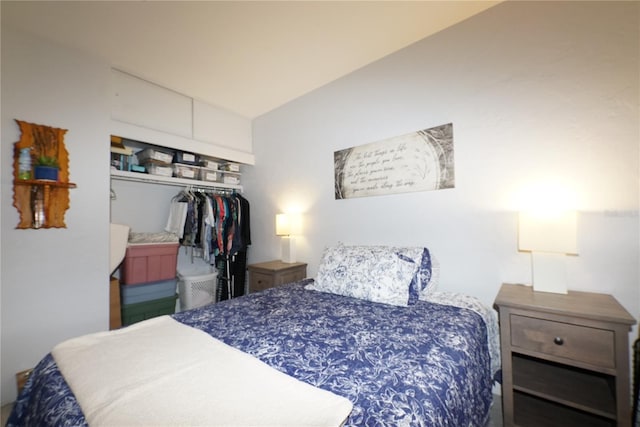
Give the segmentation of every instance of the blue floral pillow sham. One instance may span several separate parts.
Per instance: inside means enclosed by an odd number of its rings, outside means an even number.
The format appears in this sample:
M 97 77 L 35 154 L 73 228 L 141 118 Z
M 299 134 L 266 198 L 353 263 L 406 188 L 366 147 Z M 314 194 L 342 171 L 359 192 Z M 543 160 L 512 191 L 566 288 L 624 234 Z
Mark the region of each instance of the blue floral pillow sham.
M 353 246 L 338 245 L 325 249 L 314 283 L 307 285 L 307 289 L 315 290 L 377 302 L 399 306 L 415 305 L 421 292 L 425 289 L 429 282 L 431 265 L 428 250 L 424 248 L 413 247 Z M 428 269 L 428 273 L 422 271 Z
M 413 304 L 418 300 L 421 295 L 424 298 L 437 289 L 440 266 L 438 261 L 426 247 L 407 247 L 385 246 L 351 246 L 349 247 L 362 249 L 373 248 L 377 248 L 382 250 L 397 251 L 404 251 L 404 255 L 407 255 L 406 250 L 418 251 L 422 256 L 412 258 L 414 262 L 418 263 L 419 267 L 414 278 L 411 283 L 409 291 L 409 305 Z M 337 246 L 345 246 L 343 243 L 339 242 Z M 417 252 L 411 252 L 415 255 Z

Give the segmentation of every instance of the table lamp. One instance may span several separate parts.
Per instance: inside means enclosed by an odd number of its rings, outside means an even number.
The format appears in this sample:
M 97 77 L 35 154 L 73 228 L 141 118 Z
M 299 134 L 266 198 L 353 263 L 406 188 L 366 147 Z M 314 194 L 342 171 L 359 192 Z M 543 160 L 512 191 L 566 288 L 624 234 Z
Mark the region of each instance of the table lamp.
M 276 235 L 282 236 L 281 247 L 281 260 L 286 263 L 295 263 L 296 261 L 295 235 L 301 234 L 301 215 L 297 214 L 283 214 L 276 214 Z
M 533 291 L 567 294 L 565 261 L 565 254 L 577 255 L 577 238 L 576 211 L 567 211 L 555 212 L 526 211 L 519 214 L 519 251 L 531 251 L 532 263 Z

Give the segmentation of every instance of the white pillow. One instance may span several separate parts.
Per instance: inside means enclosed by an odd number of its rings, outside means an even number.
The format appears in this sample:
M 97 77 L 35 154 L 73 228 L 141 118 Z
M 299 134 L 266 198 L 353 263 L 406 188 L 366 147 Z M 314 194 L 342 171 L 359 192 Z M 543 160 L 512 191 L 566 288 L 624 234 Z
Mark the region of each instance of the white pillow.
M 374 246 L 349 246 L 339 245 L 326 248 L 321 261 L 315 281 L 305 288 L 314 290 L 399 306 L 407 306 L 415 303 L 417 298 L 410 298 L 410 290 L 412 282 L 417 276 L 417 272 L 422 258 L 423 248 L 401 248 Z

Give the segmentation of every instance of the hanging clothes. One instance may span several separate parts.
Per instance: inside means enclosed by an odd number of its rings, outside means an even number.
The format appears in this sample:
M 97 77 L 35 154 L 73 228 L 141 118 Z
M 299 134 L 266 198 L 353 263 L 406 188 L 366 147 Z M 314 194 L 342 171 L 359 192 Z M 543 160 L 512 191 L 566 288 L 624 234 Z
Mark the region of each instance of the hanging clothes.
M 165 231 L 172 233 L 178 236 L 181 240 L 183 237 L 185 225 L 188 209 L 188 202 L 180 201 L 175 197 L 171 200 L 169 214 Z
M 180 244 L 191 249 L 193 255 L 201 257 L 217 269 L 218 278 L 217 301 L 244 295 L 246 279 L 247 248 L 251 245 L 250 226 L 250 206 L 248 200 L 234 191 L 233 192 L 186 188 L 173 198 L 170 207 L 167 229 L 180 237 Z

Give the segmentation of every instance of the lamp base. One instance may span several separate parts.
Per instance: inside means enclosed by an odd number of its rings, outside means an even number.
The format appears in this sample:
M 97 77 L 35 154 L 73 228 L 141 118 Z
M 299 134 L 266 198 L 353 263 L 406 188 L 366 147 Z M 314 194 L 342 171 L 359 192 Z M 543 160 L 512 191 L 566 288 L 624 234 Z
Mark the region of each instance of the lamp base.
M 294 237 L 290 236 L 283 236 L 281 243 L 281 258 L 282 262 L 287 263 L 296 263 L 296 254 L 295 241 Z
M 567 294 L 566 272 L 565 265 L 564 254 L 546 253 L 532 252 L 533 288 L 535 292 L 546 292 L 563 294 Z

